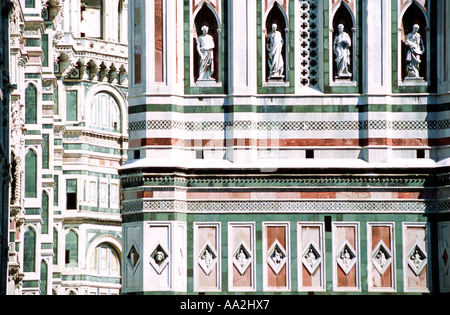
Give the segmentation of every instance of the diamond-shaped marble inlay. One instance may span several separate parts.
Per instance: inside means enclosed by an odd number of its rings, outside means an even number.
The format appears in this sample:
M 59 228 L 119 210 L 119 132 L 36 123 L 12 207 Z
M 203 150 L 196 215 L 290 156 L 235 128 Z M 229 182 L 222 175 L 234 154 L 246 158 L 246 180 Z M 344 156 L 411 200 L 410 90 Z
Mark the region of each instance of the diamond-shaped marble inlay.
M 158 274 L 161 274 L 169 262 L 169 256 L 167 252 L 164 247 L 160 244 L 158 244 L 155 248 L 150 256 L 150 263 Z
M 311 275 L 314 274 L 317 269 L 321 263 L 322 259 L 322 256 L 320 251 L 310 242 L 305 248 L 303 251 L 302 258 L 302 262 L 303 264 Z
M 357 260 L 356 257 L 357 257 L 355 251 L 351 245 L 346 241 L 341 247 L 338 252 L 336 259 L 338 264 L 344 272 L 346 274 L 347 274 L 351 271 Z
M 422 272 L 427 263 L 427 256 L 425 251 L 416 241 L 410 248 L 407 256 L 408 264 L 413 271 L 417 276 Z
M 241 275 L 243 275 L 250 265 L 252 261 L 252 258 L 250 252 L 251 252 L 245 242 L 241 241 L 233 253 L 233 263 L 238 270 Z
M 392 261 L 392 254 L 387 245 L 381 240 L 375 247 L 375 248 L 372 252 L 372 262 L 373 266 L 377 269 L 380 274 L 383 275 L 384 273 L 388 268 Z
M 208 276 L 211 272 L 214 266 L 217 262 L 217 252 L 215 251 L 213 246 L 208 242 L 207 241 L 200 252 L 198 262 L 200 266 Z
M 269 265 L 273 270 L 276 274 L 278 274 L 286 263 L 287 259 L 287 255 L 286 251 L 283 247 L 279 242 L 277 239 L 271 246 L 268 251 L 267 254 L 267 261 Z
M 140 256 L 138 252 L 138 251 L 134 245 L 133 244 L 129 251 L 127 256 L 127 262 L 128 264 L 131 268 L 134 274 L 140 262 Z

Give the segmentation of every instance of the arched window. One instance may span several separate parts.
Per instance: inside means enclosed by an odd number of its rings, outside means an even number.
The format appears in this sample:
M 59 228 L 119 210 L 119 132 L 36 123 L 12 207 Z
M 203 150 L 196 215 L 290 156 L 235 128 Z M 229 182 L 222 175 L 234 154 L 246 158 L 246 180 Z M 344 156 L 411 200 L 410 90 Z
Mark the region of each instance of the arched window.
M 99 39 L 103 39 L 104 9 L 103 0 L 81 0 L 81 10 L 80 33 L 80 37 L 86 37 Z
M 43 295 L 47 295 L 48 273 L 48 266 L 45 260 L 42 260 L 41 265 L 41 270 L 40 289 L 40 294 Z
M 36 153 L 32 150 L 29 150 L 25 157 L 25 197 L 28 198 L 37 198 L 37 157 Z
M 28 124 L 37 124 L 37 91 L 36 87 L 32 84 L 29 84 L 26 89 L 25 92 L 25 123 Z
M 24 258 L 23 267 L 24 272 L 35 272 L 36 268 L 36 233 L 33 228 L 28 228 L 24 235 L 24 253 L 23 260 Z
M 49 219 L 49 198 L 47 193 L 43 191 L 42 196 L 42 234 L 48 234 L 49 232 L 49 227 L 48 223 Z
M 78 236 L 75 232 L 71 230 L 66 236 L 65 253 L 65 263 L 66 267 L 77 267 L 78 265 Z
M 90 127 L 96 129 L 104 130 L 107 131 L 120 132 L 122 127 L 120 122 L 121 114 L 118 103 L 114 97 L 107 93 L 102 92 L 97 94 L 94 98 L 91 105 L 91 118 Z
M 106 243 L 103 243 L 96 247 L 96 248 L 90 259 L 90 268 L 96 275 L 103 276 L 113 276 L 120 277 L 120 259 L 118 254 L 114 247 Z
M 54 265 L 58 264 L 58 246 L 59 242 L 58 235 L 58 231 L 55 227 L 53 230 L 53 263 Z

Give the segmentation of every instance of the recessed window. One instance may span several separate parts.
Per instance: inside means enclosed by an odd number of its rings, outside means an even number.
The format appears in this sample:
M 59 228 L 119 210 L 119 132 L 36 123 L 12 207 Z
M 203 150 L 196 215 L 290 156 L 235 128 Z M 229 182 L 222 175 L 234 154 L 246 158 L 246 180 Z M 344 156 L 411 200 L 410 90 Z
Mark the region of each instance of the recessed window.
M 425 157 L 425 150 L 423 149 L 418 149 L 417 152 L 417 159 L 424 159 Z
M 121 132 L 121 126 L 120 119 L 121 115 L 120 111 L 119 106 L 115 98 L 111 95 L 107 93 L 102 92 L 97 94 L 94 98 L 91 105 L 91 116 L 90 127 L 96 129 L 115 132 Z
M 314 150 L 306 150 L 305 155 L 306 155 L 306 159 L 314 159 L 315 155 Z

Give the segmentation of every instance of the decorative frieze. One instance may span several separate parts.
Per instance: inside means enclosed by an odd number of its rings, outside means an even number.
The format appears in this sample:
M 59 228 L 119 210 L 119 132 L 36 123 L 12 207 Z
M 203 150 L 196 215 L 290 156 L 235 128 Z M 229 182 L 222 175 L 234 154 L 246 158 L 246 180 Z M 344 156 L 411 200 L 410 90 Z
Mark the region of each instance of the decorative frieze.
M 412 214 L 437 213 L 440 211 L 448 211 L 449 207 L 449 201 L 436 202 L 434 201 L 419 201 L 415 202 L 407 201 L 322 201 L 237 201 L 233 202 L 221 201 L 184 201 L 162 200 L 148 201 L 141 200 L 139 201 L 127 201 L 122 204 L 122 214 L 128 214 L 140 212 L 169 212 L 192 213 L 312 213 L 408 213 Z

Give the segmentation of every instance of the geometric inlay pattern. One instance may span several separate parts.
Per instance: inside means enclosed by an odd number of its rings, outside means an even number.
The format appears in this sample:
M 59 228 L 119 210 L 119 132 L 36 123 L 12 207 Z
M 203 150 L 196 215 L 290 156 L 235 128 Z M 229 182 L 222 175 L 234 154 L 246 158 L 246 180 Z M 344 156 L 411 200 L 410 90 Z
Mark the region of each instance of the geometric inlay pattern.
M 268 130 L 291 131 L 317 131 L 322 130 L 324 131 L 333 130 L 337 131 L 342 130 L 394 130 L 398 131 L 419 130 L 444 130 L 450 128 L 450 119 L 445 120 L 411 120 L 399 121 L 377 120 L 354 121 L 350 120 L 346 121 L 341 120 L 333 121 L 303 121 L 299 120 L 291 121 L 213 121 L 187 122 L 163 120 L 154 120 L 130 122 L 129 131 L 152 130 L 177 130 L 185 132 L 188 131 L 225 131 L 231 128 L 235 130 Z
M 135 246 L 133 244 L 129 251 L 126 259 L 127 263 L 131 268 L 134 274 L 137 268 L 140 263 L 140 256 L 138 251 Z
M 252 259 L 251 252 L 248 247 L 242 239 L 241 241 L 237 247 L 234 251 L 232 260 L 234 265 L 237 269 L 241 275 L 243 275 L 251 264 L 252 263 Z
M 157 211 L 198 212 L 206 213 L 209 212 L 232 212 L 236 213 L 245 212 L 318 212 L 367 213 L 374 212 L 378 213 L 382 212 L 391 213 L 399 212 L 416 213 L 432 213 L 442 211 L 446 211 L 450 205 L 449 201 L 438 202 L 430 201 L 378 201 L 374 202 L 370 201 L 219 201 L 204 201 L 162 200 L 160 201 L 131 201 L 122 203 L 122 213 L 126 213 L 138 211 Z
M 280 241 L 276 240 L 274 242 L 269 249 L 267 253 L 267 261 L 269 265 L 275 273 L 276 274 L 278 275 L 282 268 L 283 268 L 287 261 L 287 255 L 286 251 L 283 247 L 279 242 Z
M 321 253 L 317 248 L 317 246 L 314 246 L 312 242 L 310 240 L 310 243 L 304 248 L 302 256 L 302 262 L 303 264 L 311 275 L 313 275 L 322 262 L 322 257 Z
M 161 274 L 169 262 L 169 256 L 166 249 L 161 245 L 163 244 L 158 244 L 155 248 L 150 256 L 150 263 L 158 274 Z
M 416 241 L 410 248 L 408 252 L 407 257 L 408 264 L 413 271 L 418 277 L 427 264 L 427 256 L 426 252 Z
M 198 262 L 200 266 L 206 274 L 207 275 L 209 275 L 217 262 L 218 255 L 213 246 L 207 241 L 206 242 L 201 251 L 200 252 Z
M 384 273 L 388 268 L 392 262 L 392 254 L 391 252 L 386 245 L 381 239 L 380 241 L 372 252 L 372 262 L 373 266 L 377 269 L 380 274 L 383 275 Z
M 319 11 L 318 0 L 308 0 L 306 1 L 301 1 L 299 8 L 300 12 L 299 16 L 300 22 L 300 35 L 299 43 L 300 51 L 299 55 L 300 79 L 301 86 L 318 87 L 319 81 L 319 44 Z
M 344 243 L 338 251 L 337 254 L 336 260 L 338 264 L 346 275 L 348 275 L 357 261 L 357 256 L 355 251 L 348 241 L 345 241 Z
M 445 275 L 447 276 L 449 273 L 450 268 L 448 267 L 450 266 L 449 259 L 449 247 L 448 240 L 444 240 L 443 251 L 443 253 L 441 257 L 443 262 L 444 272 Z

